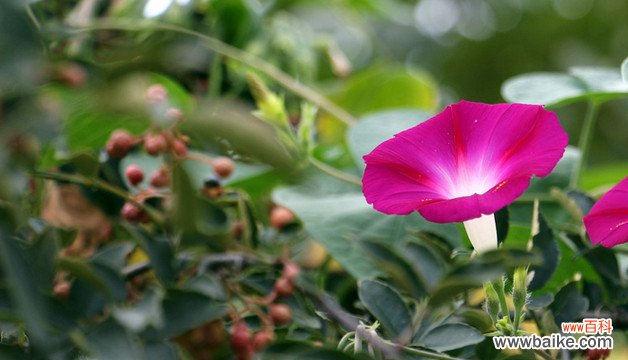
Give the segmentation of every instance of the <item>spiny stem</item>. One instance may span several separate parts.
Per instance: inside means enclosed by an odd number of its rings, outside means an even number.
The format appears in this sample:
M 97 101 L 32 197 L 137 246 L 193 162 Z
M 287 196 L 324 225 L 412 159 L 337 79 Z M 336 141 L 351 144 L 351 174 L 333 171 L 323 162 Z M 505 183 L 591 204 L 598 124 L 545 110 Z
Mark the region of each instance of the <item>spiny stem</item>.
M 318 160 L 313 157 L 310 157 L 310 163 L 322 171 L 329 175 L 344 181 L 361 187 L 362 183 L 360 179 L 337 169 L 325 163 Z
M 553 357 L 545 351 L 536 349 L 535 348 L 534 352 L 541 357 L 546 360 L 555 360 L 555 358 Z
M 201 39 L 208 48 L 217 53 L 242 63 L 258 70 L 275 80 L 286 88 L 334 116 L 347 125 L 353 125 L 356 121 L 354 117 L 322 95 L 292 77 L 271 64 L 253 55 L 223 42 L 215 38 L 180 26 L 147 20 L 143 21 L 133 20 L 132 22 L 126 21 L 108 21 L 95 21 L 86 26 L 74 28 L 74 32 L 79 33 L 100 30 L 142 31 L 151 30 L 156 30 L 171 31 L 192 36 Z
M 577 188 L 580 184 L 582 172 L 588 158 L 591 143 L 593 138 L 593 134 L 598 111 L 599 109 L 600 103 L 592 99 L 589 103 L 586 115 L 583 122 L 583 126 L 580 135 L 578 145 L 581 152 L 580 158 L 575 165 L 574 171 L 573 171 L 570 183 L 570 187 Z

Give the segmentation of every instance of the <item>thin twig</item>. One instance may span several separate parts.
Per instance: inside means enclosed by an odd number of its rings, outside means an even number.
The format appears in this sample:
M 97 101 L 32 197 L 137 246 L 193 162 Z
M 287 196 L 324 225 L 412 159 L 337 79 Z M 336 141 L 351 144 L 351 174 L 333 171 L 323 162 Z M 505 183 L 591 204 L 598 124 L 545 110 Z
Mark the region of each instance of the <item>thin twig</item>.
M 361 187 L 362 183 L 360 179 L 356 177 L 339 170 L 325 163 L 318 160 L 313 157 L 310 157 L 310 163 L 320 170 L 331 176 L 341 180 Z
M 269 76 L 289 90 L 305 99 L 337 118 L 345 124 L 350 125 L 356 123 L 355 118 L 350 114 L 313 89 L 305 85 L 271 64 L 253 55 L 223 42 L 215 38 L 180 26 L 147 20 L 143 21 L 133 20 L 132 22 L 126 21 L 115 21 L 108 20 L 104 21 L 94 21 L 85 26 L 72 28 L 77 33 L 101 30 L 112 30 L 135 31 L 158 30 L 171 31 L 196 37 L 204 41 L 207 47 L 215 52 L 254 68 Z
M 150 218 L 154 221 L 161 224 L 164 221 L 163 216 L 152 208 L 134 198 L 131 194 L 120 188 L 110 184 L 97 178 L 86 177 L 78 174 L 70 174 L 58 172 L 50 172 L 37 170 L 31 172 L 32 176 L 45 179 L 69 182 L 75 184 L 83 185 L 89 187 L 97 188 L 108 192 L 122 198 L 128 202 L 132 203 L 147 213 Z

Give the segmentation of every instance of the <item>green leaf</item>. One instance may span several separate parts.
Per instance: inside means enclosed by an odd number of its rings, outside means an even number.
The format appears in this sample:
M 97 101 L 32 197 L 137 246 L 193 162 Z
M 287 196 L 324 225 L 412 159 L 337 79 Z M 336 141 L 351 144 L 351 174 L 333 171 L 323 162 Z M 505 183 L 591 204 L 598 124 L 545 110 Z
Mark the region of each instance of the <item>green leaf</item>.
M 67 143 L 70 151 L 75 152 L 85 150 L 94 150 L 104 147 L 111 133 L 117 129 L 125 129 L 134 134 L 139 134 L 145 131 L 150 125 L 150 121 L 144 117 L 125 114 L 96 112 L 92 109 L 86 108 L 79 111 L 72 113 L 67 119 L 64 125 L 64 132 L 66 136 Z
M 436 252 L 426 245 L 416 242 L 412 242 L 405 245 L 402 249 L 403 256 L 408 260 L 410 264 L 419 275 L 421 279 L 425 279 L 428 287 L 431 288 L 435 286 L 441 279 L 445 273 L 447 264 L 445 262 Z
M 584 100 L 607 101 L 614 98 L 628 96 L 628 83 L 623 81 L 618 70 L 613 68 L 575 67 L 570 69 L 569 73 L 533 73 L 520 75 L 506 81 L 502 87 L 502 96 L 510 102 L 533 104 L 542 104 L 548 106 L 558 106 L 573 102 Z
M 560 253 L 552 231 L 541 214 L 538 215 L 539 233 L 534 236 L 532 240 L 533 244 L 533 249 L 537 249 L 538 252 L 543 258 L 542 264 L 530 267 L 529 272 L 534 272 L 534 275 L 528 287 L 529 291 L 533 291 L 542 288 L 550 279 L 557 267 L 560 259 Z
M 396 285 L 405 290 L 415 298 L 419 299 L 427 295 L 428 292 L 427 281 L 421 277 L 421 274 L 416 272 L 407 259 L 401 255 L 394 249 L 384 244 L 373 241 L 363 241 L 363 247 L 372 260 L 378 265 L 378 269 L 390 277 L 390 278 Z
M 516 103 L 554 105 L 569 102 L 569 100 L 575 101 L 583 96 L 586 90 L 583 83 L 572 76 L 561 73 L 549 73 L 539 72 L 519 75 L 509 79 L 503 84 L 501 92 L 504 99 L 510 102 Z
M 57 265 L 59 269 L 67 272 L 72 275 L 82 279 L 93 286 L 104 294 L 111 296 L 111 292 L 107 284 L 92 268 L 87 260 L 81 258 L 61 256 L 57 260 Z
M 139 227 L 129 226 L 128 230 L 132 236 L 136 238 L 148 254 L 150 259 L 151 267 L 154 269 L 157 276 L 164 284 L 174 283 L 177 276 L 175 265 L 174 251 L 173 246 L 165 236 L 159 234 L 151 235 Z
M 91 328 L 86 335 L 87 344 L 90 351 L 93 356 L 98 359 L 144 359 L 139 340 L 133 336 L 124 328 L 116 323 L 112 320 L 108 320 Z
M 380 322 L 390 338 L 397 339 L 403 334 L 411 330 L 411 315 L 409 310 L 397 291 L 389 286 L 379 281 L 367 280 L 361 280 L 358 285 L 358 294 L 361 301 L 370 313 Z
M 535 264 L 539 262 L 539 256 L 523 250 L 507 249 L 502 248 L 483 253 L 460 265 L 448 273 L 434 290 L 429 300 L 428 306 L 435 307 L 445 305 L 449 301 L 465 291 L 476 288 L 482 287 L 484 282 L 490 281 L 519 266 L 526 266 L 530 264 Z
M 583 189 L 590 190 L 603 187 L 605 191 L 620 182 L 628 173 L 628 163 L 624 162 L 623 162 L 593 167 L 583 173 L 582 184 Z
M 321 242 L 335 259 L 357 279 L 372 278 L 380 274 L 359 245 L 359 240 L 368 239 L 383 240 L 393 245 L 409 233 L 425 230 L 458 242 L 460 238 L 459 230 L 451 224 L 442 225 L 427 222 L 416 213 L 405 216 L 390 216 L 375 211 L 366 202 L 358 187 L 324 175 L 309 176 L 302 185 L 281 188 L 272 193 L 275 202 L 292 210 L 302 221 L 305 229 L 312 237 Z
M 11 299 L 20 317 L 24 322 L 35 350 L 50 349 L 58 343 L 60 336 L 51 334 L 49 326 L 52 313 L 51 302 L 44 294 L 50 290 L 49 285 L 53 280 L 49 275 L 53 270 L 53 260 L 57 250 L 54 247 L 54 239 L 47 231 L 28 248 L 19 238 L 12 236 L 12 230 L 7 223 L 9 219 L 3 216 L 0 220 L 0 260 L 2 267 L 2 276 L 11 287 Z M 47 250 L 38 252 L 37 248 Z
M 438 98 L 436 85 L 430 75 L 420 69 L 404 66 L 379 64 L 352 76 L 343 84 L 343 88 L 332 98 L 338 105 L 353 113 L 362 114 L 378 110 L 396 108 L 414 108 L 431 110 L 437 106 Z
M 600 284 L 601 280 L 599 275 L 587 260 L 582 256 L 573 250 L 574 246 L 568 238 L 561 234 L 557 234 L 558 240 L 558 247 L 560 251 L 559 263 L 555 271 L 550 279 L 543 288 L 536 291 L 537 293 L 550 292 L 555 293 L 577 273 L 581 275 L 583 279 Z
M 161 328 L 163 324 L 162 300 L 164 296 L 164 290 L 156 286 L 152 286 L 147 289 L 138 303 L 126 307 L 118 306 L 112 306 L 112 316 L 120 324 L 135 333 L 142 331 L 149 326 L 156 328 Z
M 588 299 L 580 294 L 577 282 L 571 282 L 563 287 L 555 296 L 554 300 L 550 307 L 554 316 L 555 322 L 557 325 L 563 322 L 568 322 L 577 320 L 582 313 L 588 308 Z
M 484 336 L 475 328 L 462 323 L 448 323 L 436 327 L 432 329 L 418 340 L 418 345 L 424 346 L 440 352 L 452 350 L 479 343 L 484 340 Z
M 382 111 L 364 116 L 353 126 L 349 130 L 347 134 L 347 141 L 351 152 L 356 163 L 360 169 L 364 170 L 365 166 L 362 157 L 370 152 L 378 145 L 382 142 L 391 138 L 396 134 L 415 126 L 428 119 L 431 115 L 423 111 L 406 109 L 396 109 L 394 110 Z
M 166 296 L 163 302 L 164 327 L 157 331 L 149 328 L 145 333 L 148 338 L 155 339 L 171 338 L 208 322 L 222 318 L 227 313 L 227 305 L 221 302 L 217 302 L 199 293 L 185 290 L 171 289 L 167 291 Z

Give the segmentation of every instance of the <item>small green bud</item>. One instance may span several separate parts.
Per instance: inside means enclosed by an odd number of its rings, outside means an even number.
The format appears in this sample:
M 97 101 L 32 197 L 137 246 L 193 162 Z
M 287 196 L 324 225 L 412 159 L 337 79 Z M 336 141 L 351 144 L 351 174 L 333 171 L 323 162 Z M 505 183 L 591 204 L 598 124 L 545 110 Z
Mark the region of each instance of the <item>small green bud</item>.
M 486 282 L 488 283 L 484 283 L 484 289 L 486 296 L 486 300 L 485 304 L 486 310 L 490 316 L 494 323 L 498 321 L 498 314 L 500 309 L 500 305 L 498 295 L 493 286 L 490 282 Z
M 516 269 L 513 275 L 513 288 L 512 293 L 513 301 L 515 309 L 521 310 L 525 306 L 527 299 L 527 268 L 521 267 Z
M 291 131 L 288 117 L 283 98 L 270 91 L 261 79 L 253 73 L 249 73 L 247 78 L 251 92 L 256 101 L 259 111 L 255 114 L 264 120 L 286 131 Z

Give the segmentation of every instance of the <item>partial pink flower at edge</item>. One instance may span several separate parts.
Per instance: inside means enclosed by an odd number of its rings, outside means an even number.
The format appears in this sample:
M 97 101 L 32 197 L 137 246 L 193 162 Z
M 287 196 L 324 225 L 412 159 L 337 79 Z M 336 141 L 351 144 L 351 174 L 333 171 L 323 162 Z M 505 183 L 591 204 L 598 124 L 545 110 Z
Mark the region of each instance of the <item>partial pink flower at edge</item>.
M 610 247 L 628 242 L 628 176 L 619 183 L 600 198 L 594 205 L 588 215 L 584 216 L 583 220 L 587 232 L 591 240 L 595 244 L 600 244 L 605 247 Z
M 494 220 L 484 218 L 511 203 L 526 190 L 532 176 L 542 177 L 549 174 L 563 155 L 568 139 L 555 114 L 539 105 L 509 104 L 487 104 L 462 101 L 448 107 L 436 116 L 385 141 L 364 157 L 366 167 L 363 179 L 363 192 L 368 203 L 372 204 L 376 210 L 389 214 L 402 215 L 417 211 L 429 221 L 440 223 L 464 221 L 468 234 L 476 222 L 486 223 Z M 479 244 L 483 249 L 496 247 L 496 235 L 494 244 Z

